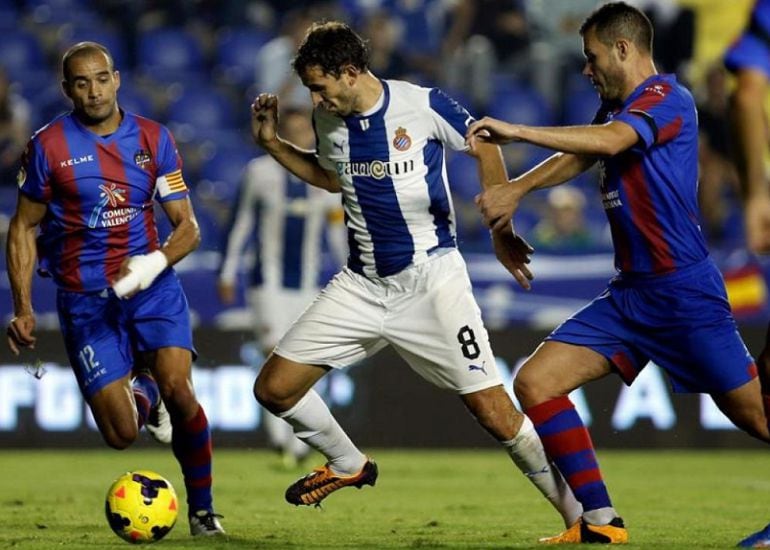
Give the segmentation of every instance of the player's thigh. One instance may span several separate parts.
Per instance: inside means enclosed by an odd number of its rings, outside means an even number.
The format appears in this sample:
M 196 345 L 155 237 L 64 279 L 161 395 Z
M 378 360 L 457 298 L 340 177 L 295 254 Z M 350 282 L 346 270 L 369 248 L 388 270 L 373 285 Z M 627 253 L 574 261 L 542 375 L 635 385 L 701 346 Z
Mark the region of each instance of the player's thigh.
M 110 295 L 88 294 L 59 291 L 57 295 L 57 307 L 59 312 L 60 326 L 70 364 L 76 377 L 83 396 L 88 402 L 98 392 L 110 384 L 125 377 L 130 373 L 133 359 L 131 351 L 129 335 L 124 329 L 118 299 Z
M 746 431 L 751 435 L 770 443 L 770 434 L 761 394 L 759 378 L 755 378 L 741 386 L 725 393 L 717 394 L 712 394 L 712 398 L 722 412 L 738 427 Z
M 347 367 L 377 352 L 386 345 L 382 335 L 382 327 L 386 311 L 378 295 L 381 290 L 377 285 L 345 268 L 333 278 L 283 336 L 275 347 L 274 354 L 296 363 L 308 365 L 320 365 L 336 368 Z
M 385 338 L 418 374 L 436 386 L 463 394 L 470 393 L 501 384 L 486 328 L 483 323 L 480 310 L 473 296 L 465 265 L 459 255 L 448 254 L 433 261 L 420 270 L 419 276 L 425 280 L 417 287 L 404 290 L 403 304 L 389 312 L 385 325 Z
M 109 445 L 118 448 L 125 448 L 136 438 L 138 431 L 137 415 L 134 397 L 128 375 L 104 385 L 87 399 L 97 425 L 105 440 Z
M 526 360 L 518 372 L 514 381 L 515 394 L 525 409 L 557 397 L 565 395 L 588 382 L 604 377 L 611 372 L 610 362 L 605 356 L 589 347 L 566 343 L 554 340 L 547 340 L 538 346 L 534 353 Z

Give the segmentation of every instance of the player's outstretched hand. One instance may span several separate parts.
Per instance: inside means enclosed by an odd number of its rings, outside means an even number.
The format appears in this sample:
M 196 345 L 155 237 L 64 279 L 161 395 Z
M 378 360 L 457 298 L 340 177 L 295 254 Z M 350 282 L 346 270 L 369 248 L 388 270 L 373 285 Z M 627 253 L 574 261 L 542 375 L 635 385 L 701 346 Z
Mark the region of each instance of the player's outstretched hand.
M 21 348 L 34 349 L 36 338 L 34 334 L 36 323 L 34 315 L 30 313 L 16 316 L 12 318 L 7 329 L 7 339 L 9 348 L 14 355 L 18 356 Z
M 493 247 L 497 258 L 500 262 L 514 277 L 520 286 L 529 291 L 531 287 L 530 282 L 534 277 L 527 265 L 531 262 L 530 257 L 534 250 L 523 238 L 514 232 L 510 223 L 505 229 L 491 232 L 492 236 Z
M 484 223 L 494 231 L 502 231 L 511 224 L 511 220 L 518 206 L 521 196 L 520 191 L 514 183 L 505 183 L 507 184 L 493 185 L 475 197 L 475 202 L 483 217 Z
M 760 254 L 770 254 L 770 194 L 764 193 L 760 193 L 756 195 L 748 198 L 745 205 L 745 215 L 746 237 L 747 245 L 751 251 Z
M 257 145 L 264 146 L 277 139 L 278 105 L 278 99 L 275 94 L 261 93 L 256 97 L 251 106 L 251 128 L 253 137 Z
M 470 124 L 466 132 L 466 142 L 472 147 L 474 140 L 498 144 L 505 144 L 510 142 L 519 140 L 518 131 L 519 126 L 489 117 L 485 117 Z

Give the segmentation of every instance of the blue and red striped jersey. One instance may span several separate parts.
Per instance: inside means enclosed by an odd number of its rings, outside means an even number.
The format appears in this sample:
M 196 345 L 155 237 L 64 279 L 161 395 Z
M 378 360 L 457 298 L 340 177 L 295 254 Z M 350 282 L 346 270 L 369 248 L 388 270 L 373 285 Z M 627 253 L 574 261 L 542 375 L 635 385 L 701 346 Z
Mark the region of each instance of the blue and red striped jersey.
M 20 191 L 32 200 L 47 204 L 47 212 L 41 224 L 37 243 L 40 273 L 52 276 L 58 286 L 69 291 L 91 292 L 107 288 L 115 279 L 122 261 L 128 256 L 148 253 L 160 248 L 153 209 L 153 197 L 162 202 L 184 198 L 189 194 L 181 173 L 182 163 L 173 138 L 168 129 L 158 123 L 125 111 L 122 121 L 116 132 L 108 136 L 99 136 L 85 128 L 72 113 L 61 115 L 35 133 L 29 143 L 23 156 L 19 184 Z
M 697 197 L 698 165 L 698 136 L 696 107 L 690 92 L 678 83 L 673 75 L 654 75 L 637 87 L 621 105 L 603 102 L 593 122 L 599 125 L 613 120 L 623 122 L 634 128 L 640 139 L 633 147 L 617 155 L 600 160 L 600 184 L 604 208 L 610 223 L 615 252 L 615 265 L 621 274 L 647 276 L 668 274 L 701 261 L 709 255 L 699 224 Z

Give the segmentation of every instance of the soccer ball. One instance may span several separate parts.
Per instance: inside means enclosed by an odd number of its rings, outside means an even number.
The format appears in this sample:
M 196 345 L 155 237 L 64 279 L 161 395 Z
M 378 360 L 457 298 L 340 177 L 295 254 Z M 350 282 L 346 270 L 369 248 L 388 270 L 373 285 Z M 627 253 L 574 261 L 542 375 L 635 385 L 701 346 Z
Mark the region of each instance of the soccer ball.
M 107 520 L 114 533 L 131 543 L 150 543 L 161 539 L 171 530 L 176 521 L 178 513 L 178 502 L 176 494 L 170 482 L 155 472 L 148 470 L 136 470 L 122 475 L 113 482 L 106 495 L 105 510 Z

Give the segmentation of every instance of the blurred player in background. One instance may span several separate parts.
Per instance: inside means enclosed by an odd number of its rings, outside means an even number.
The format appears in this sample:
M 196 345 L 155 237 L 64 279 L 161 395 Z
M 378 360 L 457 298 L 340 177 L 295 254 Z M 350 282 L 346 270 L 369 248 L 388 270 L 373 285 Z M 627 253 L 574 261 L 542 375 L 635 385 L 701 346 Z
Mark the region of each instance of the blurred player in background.
M 315 298 L 320 289 L 324 234 L 340 266 L 344 261 L 346 246 L 340 197 L 315 187 L 311 187 L 288 172 L 269 155 L 253 159 L 246 169 L 228 237 L 219 276 L 219 295 L 224 304 L 233 304 L 236 297 L 237 272 L 244 247 L 252 234 L 256 234 L 256 256 L 249 284 L 247 298 L 253 310 L 255 334 L 262 353 L 266 358 L 291 324 Z M 270 446 L 281 451 L 285 467 L 293 467 L 310 451 L 309 447 L 295 436 L 289 424 L 268 412 L 262 417 Z M 280 134 L 303 149 L 313 149 L 316 143 L 309 110 L 285 109 L 280 116 Z
M 205 413 L 195 397 L 191 379 L 191 363 L 194 351 L 187 301 L 176 274 L 170 267 L 196 248 L 201 238 L 181 170 L 182 163 L 170 132 L 160 124 L 118 109 L 117 95 L 121 79 L 108 50 L 98 43 L 84 42 L 72 46 L 62 58 L 63 91 L 72 102 L 74 110 L 53 120 L 33 136 L 24 153 L 18 179 L 19 192 L 17 207 L 9 227 L 7 262 L 15 315 L 8 328 L 8 345 L 14 354 L 36 345 L 35 320 L 32 304 L 32 278 L 38 256 L 40 274 L 52 277 L 57 287 L 57 307 L 68 358 L 106 444 L 116 449 L 126 449 L 137 437 L 139 428 L 145 424 L 159 441 L 170 442 L 184 475 L 192 536 L 224 533 L 212 506 L 211 437 Z M 153 196 L 159 201 L 175 229 L 160 247 L 153 212 Z M 132 380 L 132 367 L 143 367 Z
M 277 135 L 278 98 L 271 94 L 261 94 L 252 105 L 252 130 L 256 142 L 296 176 L 317 187 L 342 195 L 350 251 L 348 262 L 278 343 L 255 382 L 255 395 L 261 404 L 291 424 L 296 435 L 329 459 L 325 465 L 290 486 L 285 493 L 288 503 L 315 505 L 340 487 L 374 485 L 378 474 L 377 465 L 351 442 L 312 386 L 331 369 L 342 368 L 392 345 L 416 372 L 436 386 L 456 392 L 480 424 L 500 442 L 516 464 L 561 513 L 566 525 L 576 521 L 581 512 L 559 472 L 549 464 L 530 421 L 517 411 L 503 387 L 464 263 L 456 245 L 453 208 L 445 176 L 444 147 L 465 151 L 464 133 L 472 118 L 467 111 L 437 89 L 426 89 L 402 81 L 377 79 L 369 70 L 366 42 L 342 22 L 328 22 L 311 26 L 294 59 L 294 69 L 312 94 L 318 152 L 301 148 Z M 496 251 L 523 286 L 528 287 L 528 245 L 510 232 L 495 234 Z M 479 147 L 478 155 L 489 155 L 502 162 L 498 146 Z M 503 165 L 486 164 L 501 172 Z
M 586 59 L 585 70 L 603 101 L 592 125 L 557 128 L 527 127 L 486 118 L 470 126 L 468 142 L 489 141 L 496 143 L 523 141 L 560 151 L 509 184 L 489 187 L 477 199 L 486 222 L 496 231 L 507 228 L 521 198 L 530 191 L 564 183 L 599 162 L 603 205 L 611 226 L 618 274 L 605 292 L 554 330 L 522 367 L 514 383 L 516 395 L 542 437 L 547 452 L 566 477 L 583 508 L 582 520 L 560 535 L 543 541 L 551 543 L 598 542 L 625 543 L 629 535 L 612 504 L 597 463 L 591 439 L 567 394 L 586 383 L 616 372 L 630 385 L 650 359 L 666 371 L 676 392 L 708 393 L 734 424 L 763 441 L 770 441 L 756 367 L 738 333 L 727 299 L 723 278 L 709 255 L 700 229 L 697 202 L 698 153 L 697 116 L 692 95 L 670 75 L 658 75 L 652 56 L 652 25 L 641 11 L 620 2 L 604 5 L 587 18 L 580 29 Z
M 765 107 L 770 89 L 770 0 L 758 0 L 755 4 L 744 32 L 729 48 L 724 59 L 726 67 L 736 75 L 736 88 L 731 101 L 730 120 L 733 132 L 733 151 L 744 201 L 746 241 L 749 249 L 756 253 L 770 254 L 770 191 L 768 184 L 765 157 L 768 146 L 768 119 Z M 770 419 L 770 326 L 764 348 L 758 357 L 758 364 L 766 416 Z M 740 546 L 770 546 L 770 524 L 762 530 L 741 541 Z

